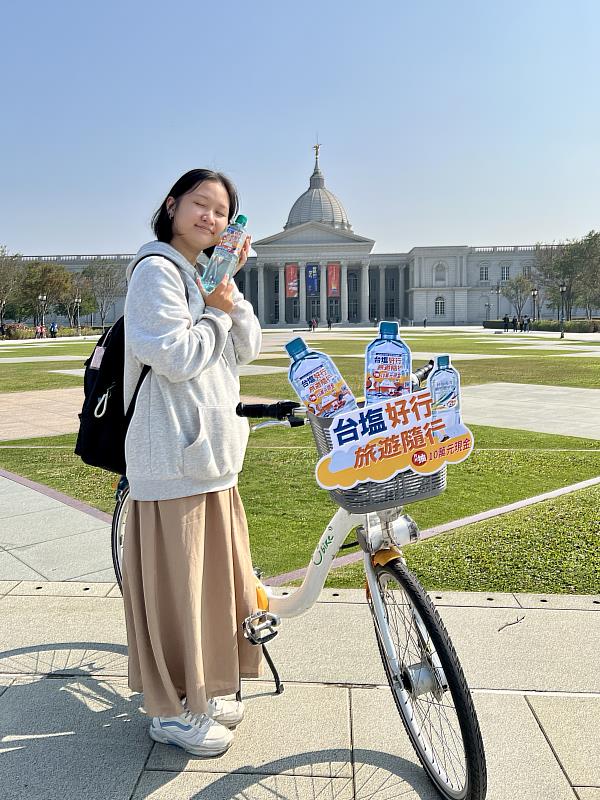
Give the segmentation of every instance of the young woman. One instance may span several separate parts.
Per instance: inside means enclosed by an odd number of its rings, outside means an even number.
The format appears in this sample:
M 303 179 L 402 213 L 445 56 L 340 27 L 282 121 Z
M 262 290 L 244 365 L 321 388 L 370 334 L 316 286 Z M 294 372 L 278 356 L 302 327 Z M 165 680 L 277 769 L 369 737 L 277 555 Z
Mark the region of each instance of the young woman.
M 197 169 L 184 174 L 173 186 L 152 219 L 156 240 L 144 245 L 127 268 L 128 288 L 125 307 L 125 408 L 132 398 L 144 364 L 151 368 L 141 385 L 126 440 L 126 459 L 131 501 L 126 527 L 123 588 L 129 655 L 129 687 L 144 694 L 145 712 L 152 718 L 149 733 L 154 740 L 178 745 L 194 755 L 214 756 L 226 751 L 233 741 L 231 729 L 243 719 L 243 704 L 223 697 L 237 692 L 241 678 L 260 675 L 260 648 L 249 644 L 241 634 L 241 621 L 256 610 L 256 590 L 250 555 L 246 517 L 236 486 L 248 439 L 248 423 L 234 412 L 239 399 L 238 365 L 253 361 L 260 351 L 261 331 L 251 305 L 243 299 L 229 275 L 209 295 L 201 288 L 197 258 L 203 252 L 209 255 L 225 227 L 238 213 L 238 198 L 233 184 L 220 173 Z M 239 261 L 242 267 L 250 250 L 248 239 Z

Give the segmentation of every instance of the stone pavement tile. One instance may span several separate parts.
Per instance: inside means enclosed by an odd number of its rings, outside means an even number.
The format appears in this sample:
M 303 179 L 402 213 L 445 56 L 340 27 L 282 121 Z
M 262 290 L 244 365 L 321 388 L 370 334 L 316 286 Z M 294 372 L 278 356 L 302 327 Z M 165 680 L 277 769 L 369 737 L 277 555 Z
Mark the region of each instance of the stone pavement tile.
M 573 610 L 583 610 L 596 611 L 600 612 L 600 595 L 577 595 L 555 594 L 529 594 L 519 593 L 515 595 L 521 607 L 526 608 L 534 608 L 536 609 L 543 608 Z
M 318 602 L 323 603 L 351 603 L 355 604 L 360 603 L 367 604 L 366 594 L 364 589 L 348 589 L 326 588 L 320 593 Z
M 19 581 L 0 580 L 0 595 L 8 594 L 11 590 L 19 584 Z
M 108 526 L 96 518 L 77 509 L 68 507 L 60 502 L 57 507 L 25 514 L 13 518 L 3 523 L 0 530 L 0 546 L 7 550 L 15 548 L 21 548 L 54 539 L 59 539 L 88 531 L 102 529 L 108 530 Z
M 474 698 L 485 746 L 488 775 L 488 800 L 573 800 L 573 793 L 524 699 L 519 696 L 476 694 Z M 419 791 L 419 776 L 425 781 L 425 776 L 404 730 L 389 689 L 376 688 L 372 689 L 352 689 L 352 708 L 353 736 L 356 763 L 368 763 L 372 753 L 380 754 L 382 762 L 378 769 L 364 770 L 364 789 L 359 784 L 361 772 L 357 771 L 357 798 L 370 798 L 382 796 L 376 791 L 388 775 L 390 783 L 403 779 Z M 438 798 L 437 794 L 403 794 L 399 790 L 389 796 Z
M 4 477 L 0 477 L 0 502 L 4 503 L 5 499 L 8 495 L 21 494 L 28 495 L 32 490 L 17 482 Z
M 561 764 L 573 785 L 578 786 L 600 787 L 600 750 L 598 742 L 600 727 L 600 697 L 546 697 L 528 696 L 528 700 L 544 732 L 548 738 Z M 598 674 L 597 661 L 596 668 Z
M 45 596 L 79 596 L 106 597 L 113 584 L 101 583 L 67 582 L 35 581 L 20 581 L 9 593 L 13 596 L 28 596 L 32 595 Z
M 14 520 L 10 518 L 21 516 L 26 517 L 32 513 L 52 509 L 61 509 L 65 507 L 62 503 L 44 494 L 29 489 L 29 492 L 17 492 L 9 494 L 5 494 L 0 497 L 0 523 L 3 530 L 0 536 L 4 541 L 5 536 L 4 529 L 11 526 Z
M 244 683 L 245 718 L 236 730 L 234 743 L 228 752 L 216 759 L 200 759 L 191 757 L 178 748 L 157 744 L 150 757 L 146 769 L 151 770 L 218 772 L 247 772 L 267 774 L 285 773 L 297 776 L 351 777 L 349 706 L 348 690 L 340 687 L 288 684 L 282 695 L 273 695 L 273 684 L 254 681 Z
M 127 800 L 133 791 L 152 745 L 147 733 L 147 718 L 139 710 L 140 696 L 131 694 L 123 681 L 98 681 L 73 678 L 64 680 L 15 681 L 0 698 L 0 731 L 3 796 L 15 800 L 45 800 L 59 798 L 67 800 Z
M 87 580 L 93 583 L 106 583 L 115 584 L 115 576 L 114 569 L 112 566 L 101 570 L 86 573 L 65 579 L 68 581 L 79 581 L 79 582 Z M 103 558 L 104 562 L 107 559 Z
M 122 598 L 122 593 L 117 583 L 115 583 L 111 590 L 109 592 L 107 596 L 107 597 L 112 598 Z M 113 574 L 113 579 L 114 577 L 114 572 Z
M 91 521 L 101 528 L 58 539 L 53 539 L 10 551 L 25 563 L 45 576 L 48 580 L 63 581 L 73 578 L 79 579 L 83 576 L 99 570 L 112 569 L 112 560 L 110 546 L 110 529 L 90 516 Z
M 600 800 L 600 788 L 578 788 L 576 789 L 579 800 Z
M 378 650 L 371 614 L 366 604 L 319 603 L 303 616 L 283 620 L 278 636 L 270 643 L 269 650 L 278 669 L 282 680 L 334 683 L 353 683 L 384 684 L 386 680 Z
M 213 800 L 284 800 L 354 800 L 352 778 L 295 777 L 287 775 L 272 775 L 199 773 L 145 772 L 142 777 L 131 800 Z
M 72 673 L 118 676 L 127 676 L 126 634 L 122 601 L 117 599 L 85 597 L 21 596 L 6 595 L 0 599 L 0 612 L 2 620 L 0 627 L 0 674 L 67 674 Z
M 544 691 L 550 690 L 598 692 L 597 643 L 600 639 L 600 614 L 578 611 L 441 607 L 440 613 L 452 639 L 471 687 Z
M 432 591 L 428 593 L 436 606 L 455 606 L 478 607 L 512 607 L 519 608 L 519 604 L 512 593 L 482 592 L 463 592 L 441 591 Z
M 37 580 L 35 579 L 45 580 L 44 576 L 41 576 L 38 571 L 32 568 L 10 553 L 0 548 L 0 580 L 6 581 L 15 580 Z
M 6 691 L 13 682 L 14 677 L 9 675 L 0 675 L 0 696 Z M 1 745 L 0 747 L 0 754 L 1 752 Z

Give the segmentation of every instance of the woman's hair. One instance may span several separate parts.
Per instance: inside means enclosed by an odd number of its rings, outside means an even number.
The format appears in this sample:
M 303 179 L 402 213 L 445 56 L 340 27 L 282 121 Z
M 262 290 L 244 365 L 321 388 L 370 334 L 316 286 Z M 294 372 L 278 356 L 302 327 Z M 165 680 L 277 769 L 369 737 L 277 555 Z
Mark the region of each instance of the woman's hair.
M 237 215 L 239 203 L 237 191 L 234 185 L 229 178 L 221 173 L 206 169 L 194 169 L 187 172 L 176 181 L 151 219 L 152 228 L 158 241 L 170 243 L 173 235 L 172 228 L 172 221 L 168 216 L 166 204 L 168 197 L 173 197 L 177 203 L 180 197 L 192 191 L 200 184 L 206 181 L 215 181 L 221 184 L 227 192 L 229 199 L 229 222 L 233 221 Z M 211 247 L 203 251 L 209 258 L 215 248 Z

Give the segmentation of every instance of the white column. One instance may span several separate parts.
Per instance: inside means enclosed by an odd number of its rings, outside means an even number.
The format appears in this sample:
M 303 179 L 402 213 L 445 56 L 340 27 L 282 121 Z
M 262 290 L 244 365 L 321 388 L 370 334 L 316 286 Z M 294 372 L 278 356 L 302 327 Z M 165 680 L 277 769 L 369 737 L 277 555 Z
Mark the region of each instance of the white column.
M 326 324 L 327 316 L 327 269 L 326 264 L 321 264 L 319 268 L 320 272 L 320 324 Z
M 299 266 L 299 296 L 300 314 L 299 325 L 303 327 L 307 326 L 306 311 L 306 274 L 305 276 L 306 266 L 304 263 Z
M 348 323 L 348 295 L 347 272 L 347 265 L 344 263 L 341 264 L 341 281 L 340 294 L 341 316 L 341 323 L 344 324 Z
M 397 269 L 397 301 L 396 299 L 397 316 L 400 323 L 404 315 L 405 299 L 405 269 L 401 264 Z
M 258 294 L 257 300 L 258 310 L 258 318 L 261 326 L 265 326 L 265 296 L 264 273 L 264 265 L 260 264 L 257 268 L 258 278 L 258 288 L 257 286 Z
M 279 265 L 278 271 L 279 287 L 278 293 L 279 307 L 279 317 L 278 321 L 280 325 L 286 323 L 285 308 L 286 301 L 285 290 L 285 269 L 283 265 Z
M 364 262 L 361 266 L 361 297 L 360 318 L 362 324 L 369 324 L 369 264 Z
M 385 283 L 386 269 L 385 265 L 379 265 L 379 321 L 380 321 L 385 319 Z

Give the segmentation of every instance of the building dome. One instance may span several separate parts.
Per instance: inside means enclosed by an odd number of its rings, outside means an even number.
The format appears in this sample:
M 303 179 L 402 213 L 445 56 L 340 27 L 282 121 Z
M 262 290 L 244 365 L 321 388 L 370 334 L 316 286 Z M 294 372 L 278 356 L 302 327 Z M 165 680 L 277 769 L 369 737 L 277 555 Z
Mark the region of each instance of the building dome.
M 346 230 L 352 229 L 345 210 L 342 204 L 332 192 L 325 188 L 323 175 L 319 167 L 318 156 L 319 145 L 315 147 L 316 153 L 315 168 L 310 180 L 309 189 L 300 196 L 293 205 L 289 214 L 287 222 L 283 228 L 286 229 L 309 222 L 317 222 L 330 225 L 335 228 Z

